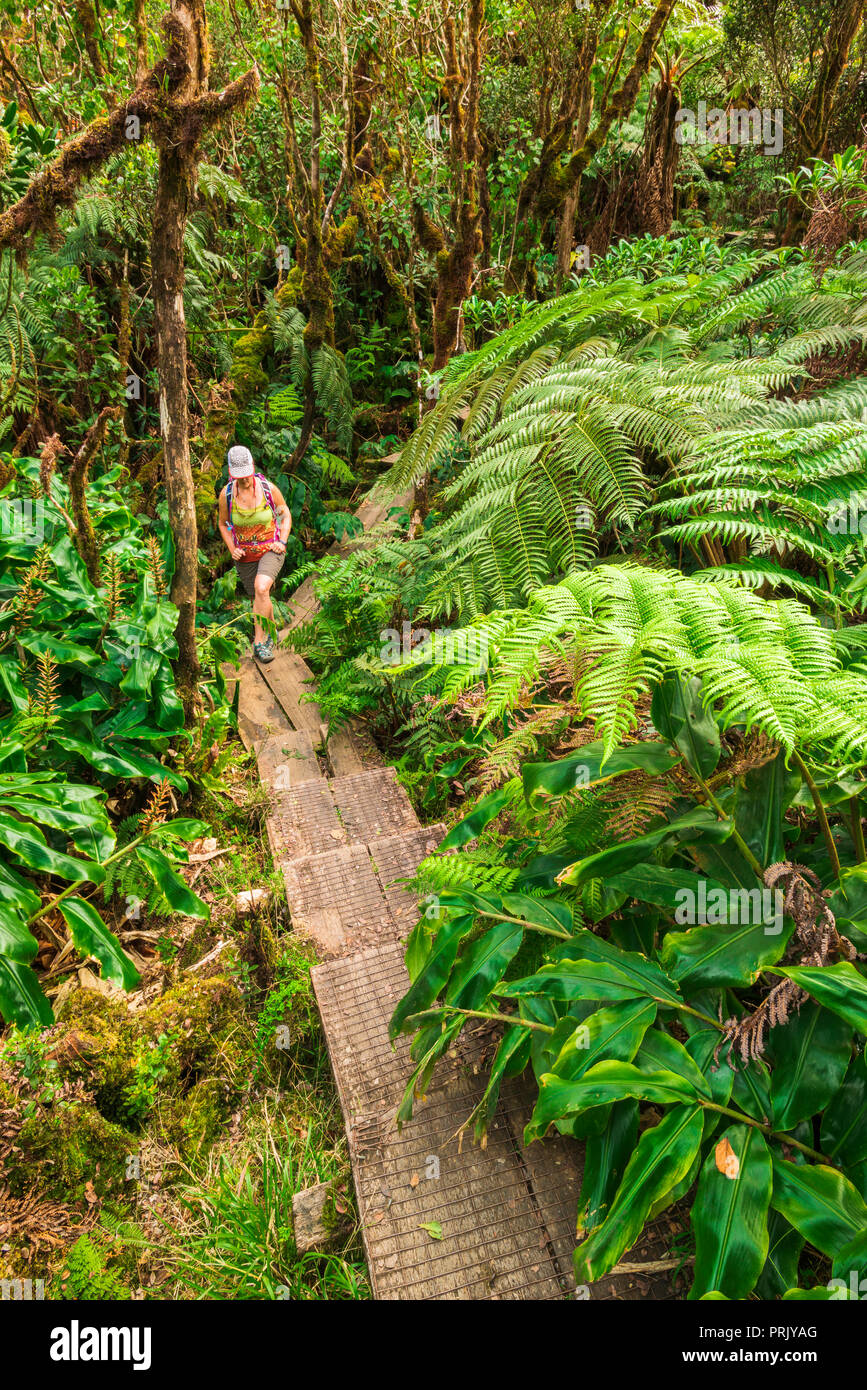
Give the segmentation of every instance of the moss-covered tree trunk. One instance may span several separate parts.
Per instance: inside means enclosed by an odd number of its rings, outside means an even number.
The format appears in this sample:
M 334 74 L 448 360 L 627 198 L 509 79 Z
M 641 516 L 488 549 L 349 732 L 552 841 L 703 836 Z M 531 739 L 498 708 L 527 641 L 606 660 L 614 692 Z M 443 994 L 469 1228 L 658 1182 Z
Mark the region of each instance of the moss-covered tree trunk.
M 183 237 L 196 177 L 195 154 L 180 145 L 161 147 L 151 246 L 153 296 L 160 392 L 159 404 L 165 486 L 175 551 L 175 565 L 171 597 L 178 610 L 176 634 L 178 644 L 177 683 L 186 710 L 192 709 L 199 675 L 195 628 L 198 536 L 189 440 Z
M 838 90 L 849 61 L 850 51 L 867 13 L 867 0 L 842 0 L 836 7 L 818 63 L 813 57 L 810 65 L 816 72 L 816 79 L 806 100 L 791 104 L 791 109 L 786 112 L 786 120 L 794 125 L 798 164 L 806 164 L 812 159 L 826 155 L 829 132 L 835 115 Z M 789 246 L 800 240 L 810 220 L 810 212 L 801 199 L 791 196 L 787 205 L 787 220 L 782 243 Z
M 94 423 L 88 430 L 73 459 L 67 478 L 70 494 L 70 500 L 75 526 L 74 542 L 78 553 L 84 563 L 91 581 L 95 586 L 99 581 L 99 546 L 89 509 L 86 492 L 90 464 L 103 442 L 109 420 L 121 418 L 123 410 L 121 406 L 103 408 Z
M 598 45 L 598 31 L 593 23 L 587 27 L 577 51 L 574 76 L 566 86 L 557 115 L 543 141 L 539 159 L 526 178 L 519 193 L 516 223 L 519 229 L 506 283 L 514 289 L 524 289 L 531 249 L 550 221 L 560 218 L 565 204 L 579 187 L 583 173 L 605 141 L 613 125 L 629 116 L 677 0 L 659 0 L 646 24 L 631 63 L 620 85 L 616 85 L 625 52 L 626 36 L 611 66 L 597 113 L 591 124 L 592 94 L 592 70 Z
M 195 637 L 198 537 L 189 438 L 186 327 L 184 304 L 184 234 L 196 185 L 199 144 L 202 132 L 250 98 L 259 84 L 255 72 L 218 94 L 207 93 L 209 53 L 203 0 L 171 0 L 172 15 L 184 32 L 186 47 L 186 72 L 166 116 L 154 130 L 160 158 L 151 243 L 152 285 L 160 393 L 159 401 L 164 477 L 176 558 L 171 597 L 178 610 L 176 680 L 188 720 L 193 717 L 198 706 L 199 665 Z
M 417 201 L 414 206 L 414 223 L 420 244 L 435 261 L 436 285 L 433 308 L 433 367 L 435 371 L 446 365 L 458 343 L 461 308 L 471 287 L 475 265 L 482 248 L 480 177 L 481 144 L 479 130 L 482 37 L 485 14 L 485 0 L 470 0 L 467 19 L 466 59 L 463 65 L 459 61 L 454 20 L 450 16 L 445 25 L 447 66 L 445 84 L 449 100 L 449 146 L 453 193 L 448 234 L 437 226 Z

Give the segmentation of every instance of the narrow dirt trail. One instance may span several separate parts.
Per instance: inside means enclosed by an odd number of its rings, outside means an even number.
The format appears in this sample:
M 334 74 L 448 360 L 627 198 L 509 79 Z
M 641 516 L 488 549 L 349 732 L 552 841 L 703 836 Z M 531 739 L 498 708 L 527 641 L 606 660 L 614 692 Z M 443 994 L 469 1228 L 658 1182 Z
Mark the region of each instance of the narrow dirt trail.
M 427 1096 L 416 1103 L 414 1118 L 398 1133 L 395 1118 L 412 1066 L 406 1037 L 392 1050 L 387 1031 L 391 1014 L 408 986 L 402 943 L 417 919 L 417 899 L 397 886 L 444 837 L 444 825 L 422 827 L 392 768 L 372 766 L 351 732 L 330 739 L 323 762 L 317 756 L 325 727 L 316 704 L 301 698 L 313 689 L 313 674 L 300 656 L 282 649 L 268 666 L 245 658 L 240 674 L 239 718 L 242 740 L 256 752 L 260 777 L 272 794 L 266 827 L 275 862 L 281 866 L 294 930 L 313 941 L 319 962 L 311 974 L 343 1112 L 372 1288 L 376 1299 L 526 1299 L 667 1297 L 651 1263 L 638 1289 L 632 1270 L 610 1276 L 602 1286 L 576 1292 L 572 1271 L 582 1148 L 561 1138 L 524 1148 L 521 1135 L 532 1108 L 533 1088 L 520 1079 L 505 1082 L 484 1149 L 459 1134 L 469 1114 L 482 1098 L 493 1042 L 486 1023 L 466 1034 L 437 1070 Z M 316 610 L 311 579 L 291 599 L 294 627 Z M 384 516 L 387 508 L 367 503 L 358 513 L 368 531 Z M 641 1252 L 651 1261 L 665 1251 L 658 1237 Z

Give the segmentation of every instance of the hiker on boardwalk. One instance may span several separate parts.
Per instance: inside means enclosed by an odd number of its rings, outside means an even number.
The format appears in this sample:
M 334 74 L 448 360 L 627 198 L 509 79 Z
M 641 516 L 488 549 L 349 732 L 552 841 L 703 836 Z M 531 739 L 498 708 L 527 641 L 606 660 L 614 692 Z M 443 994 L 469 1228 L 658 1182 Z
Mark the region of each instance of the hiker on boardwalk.
M 229 481 L 219 496 L 219 529 L 232 558 L 244 589 L 251 599 L 254 622 L 254 654 L 263 663 L 274 659 L 273 638 L 264 631 L 263 620 L 274 622 L 271 589 L 285 562 L 286 546 L 292 523 L 291 513 L 279 489 L 256 471 L 252 453 L 244 446 L 236 445 L 229 449 L 227 457 Z

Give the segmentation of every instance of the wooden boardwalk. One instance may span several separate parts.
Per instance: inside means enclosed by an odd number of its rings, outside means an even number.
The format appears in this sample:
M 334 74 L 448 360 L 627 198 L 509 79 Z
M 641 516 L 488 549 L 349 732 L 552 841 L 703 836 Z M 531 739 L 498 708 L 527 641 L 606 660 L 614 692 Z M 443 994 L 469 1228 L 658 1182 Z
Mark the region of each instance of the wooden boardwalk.
M 365 1250 L 374 1297 L 382 1299 L 559 1299 L 576 1296 L 572 1270 L 575 1219 L 581 1176 L 581 1146 L 563 1139 L 524 1147 L 521 1134 L 532 1107 L 532 1089 L 521 1079 L 506 1083 L 484 1149 L 459 1132 L 483 1093 L 492 1044 L 486 1026 L 465 1034 L 439 1068 L 413 1119 L 398 1132 L 394 1118 L 411 1070 L 408 1038 L 392 1050 L 387 1033 L 389 1017 L 408 985 L 401 944 L 417 918 L 417 903 L 399 884 L 443 838 L 443 825 L 422 827 L 392 768 L 373 765 L 351 732 L 322 744 L 325 727 L 313 698 L 313 675 L 300 657 L 282 648 L 269 666 L 245 658 L 239 677 L 239 725 L 244 744 L 256 751 L 260 777 L 272 793 L 266 826 L 273 857 L 282 870 L 294 930 L 313 941 L 319 963 L 311 973 L 345 1120 Z M 609 1277 L 604 1288 L 578 1291 L 577 1297 L 666 1297 L 657 1280 L 624 1273 Z M 293 596 L 293 627 L 316 611 L 310 580 Z M 369 505 L 359 513 L 369 529 L 386 511 Z M 430 1223 L 438 1223 L 441 1240 L 430 1234 Z M 658 1239 L 645 1255 L 662 1253 Z

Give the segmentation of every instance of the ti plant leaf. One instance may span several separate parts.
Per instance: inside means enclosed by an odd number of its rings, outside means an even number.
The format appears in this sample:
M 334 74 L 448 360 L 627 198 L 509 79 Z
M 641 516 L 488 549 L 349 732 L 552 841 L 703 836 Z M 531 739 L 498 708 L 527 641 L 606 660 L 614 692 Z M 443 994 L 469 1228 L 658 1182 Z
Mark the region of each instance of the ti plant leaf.
M 703 1165 L 691 1214 L 696 1243 L 695 1278 L 689 1297 L 695 1299 L 712 1290 L 719 1290 L 731 1299 L 743 1299 L 751 1292 L 765 1264 L 769 1243 L 767 1218 L 772 1189 L 772 1159 L 765 1140 L 755 1126 L 730 1125 L 713 1146 Z

